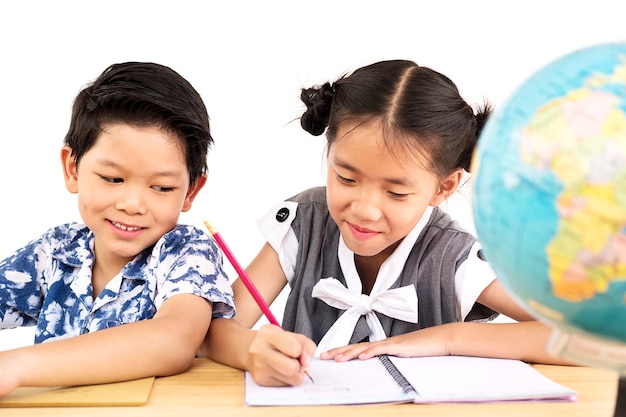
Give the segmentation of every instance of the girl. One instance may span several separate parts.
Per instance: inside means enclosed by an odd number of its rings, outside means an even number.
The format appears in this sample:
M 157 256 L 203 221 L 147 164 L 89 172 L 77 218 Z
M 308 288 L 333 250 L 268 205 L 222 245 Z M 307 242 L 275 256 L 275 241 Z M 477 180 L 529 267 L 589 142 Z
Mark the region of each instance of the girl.
M 291 286 L 284 314 L 283 329 L 268 324 L 257 331 L 250 330 L 262 314 L 239 279 L 234 285 L 237 314 L 233 320 L 214 319 L 202 351 L 215 360 L 250 371 L 256 382 L 263 385 L 299 385 L 316 349 L 322 359 L 349 360 L 357 357 L 363 359 L 384 353 L 401 356 L 458 355 L 515 358 L 533 362 L 560 363 L 544 351 L 551 330 L 535 320 L 508 295 L 481 254 L 479 244 L 472 235 L 464 230 L 437 206 L 454 193 L 470 163 L 476 140 L 491 111 L 487 104 L 476 112 L 462 99 L 454 83 L 444 75 L 406 60 L 379 62 L 362 68 L 332 84 L 303 90 L 300 98 L 308 106 L 300 121 L 303 128 L 315 136 L 326 132 L 328 174 L 326 186 L 307 190 L 274 207 L 259 223 L 267 242 L 247 270 L 265 299 L 271 303 L 287 283 Z M 501 313 L 519 322 L 496 324 L 485 323 Z

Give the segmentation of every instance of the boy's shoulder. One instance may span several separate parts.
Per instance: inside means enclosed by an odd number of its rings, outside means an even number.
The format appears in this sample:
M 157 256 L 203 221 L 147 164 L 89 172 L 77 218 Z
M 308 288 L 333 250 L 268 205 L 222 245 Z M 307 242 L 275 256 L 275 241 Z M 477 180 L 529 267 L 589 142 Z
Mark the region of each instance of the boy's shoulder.
M 163 235 L 155 244 L 153 250 L 162 254 L 178 254 L 183 251 L 192 252 L 196 250 L 205 251 L 207 247 L 212 248 L 214 245 L 213 240 L 205 230 L 190 224 L 177 224 L 173 229 Z
M 181 240 L 184 241 L 190 238 L 194 238 L 203 240 L 209 236 L 207 232 L 200 228 L 190 224 L 184 224 L 180 223 L 175 225 L 173 229 L 163 235 L 160 240 L 171 241 L 177 241 Z

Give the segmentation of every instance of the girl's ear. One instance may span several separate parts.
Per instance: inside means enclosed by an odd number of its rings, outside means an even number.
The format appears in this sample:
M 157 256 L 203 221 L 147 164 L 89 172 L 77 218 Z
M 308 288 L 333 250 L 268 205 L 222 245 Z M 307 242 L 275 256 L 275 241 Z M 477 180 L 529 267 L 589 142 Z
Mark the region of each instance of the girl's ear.
M 440 182 L 438 191 L 433 197 L 430 202 L 430 206 L 437 206 L 450 197 L 457 188 L 458 187 L 463 176 L 463 170 L 459 168 L 451 173 Z
M 207 180 L 207 174 L 203 174 L 198 176 L 195 182 L 189 189 L 183 203 L 182 212 L 186 212 L 190 210 L 192 206 L 193 201 L 205 184 Z
M 66 189 L 71 193 L 76 194 L 78 191 L 77 164 L 74 157 L 73 158 L 72 149 L 68 146 L 63 146 L 60 154 L 64 177 Z

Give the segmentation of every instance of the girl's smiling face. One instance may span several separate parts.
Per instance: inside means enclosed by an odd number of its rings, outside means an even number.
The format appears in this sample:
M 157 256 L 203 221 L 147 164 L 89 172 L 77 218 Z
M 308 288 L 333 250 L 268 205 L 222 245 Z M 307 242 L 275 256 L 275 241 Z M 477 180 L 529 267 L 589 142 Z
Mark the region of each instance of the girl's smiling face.
M 442 181 L 427 168 L 426 160 L 396 145 L 391 150 L 385 143 L 381 121 L 377 119 L 363 124 L 346 123 L 337 130 L 337 140 L 330 145 L 328 155 L 327 200 L 330 213 L 340 230 L 347 247 L 357 255 L 374 256 L 384 251 L 390 254 L 401 240 L 413 229 L 429 205 L 435 206 L 439 204 L 453 192 L 457 184 L 450 183 L 450 176 Z M 456 173 L 451 175 L 453 181 L 457 177 Z
M 62 155 L 67 190 L 78 195 L 78 205 L 82 219 L 95 236 L 95 251 L 97 260 L 121 267 L 172 229 L 177 223 L 181 212 L 189 210 L 193 200 L 207 178 L 203 177 L 190 188 L 188 170 L 179 140 L 171 134 L 156 127 L 139 127 L 123 124 L 112 124 L 104 127 L 94 146 L 86 151 L 77 166 L 68 147 L 63 148 Z

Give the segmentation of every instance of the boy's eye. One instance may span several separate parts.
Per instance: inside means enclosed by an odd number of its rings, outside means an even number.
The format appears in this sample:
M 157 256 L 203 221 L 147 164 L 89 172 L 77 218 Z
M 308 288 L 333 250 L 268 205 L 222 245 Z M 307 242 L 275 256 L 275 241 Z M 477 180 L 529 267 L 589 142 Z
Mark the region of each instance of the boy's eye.
M 173 187 L 159 186 L 153 186 L 152 188 L 157 191 L 162 192 L 164 193 L 173 191 L 174 189 Z
M 120 178 L 114 177 L 109 177 L 101 175 L 99 176 L 105 181 L 111 183 L 122 183 L 124 179 Z

